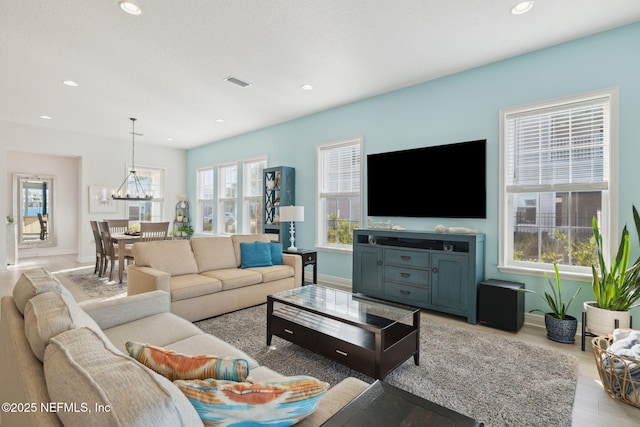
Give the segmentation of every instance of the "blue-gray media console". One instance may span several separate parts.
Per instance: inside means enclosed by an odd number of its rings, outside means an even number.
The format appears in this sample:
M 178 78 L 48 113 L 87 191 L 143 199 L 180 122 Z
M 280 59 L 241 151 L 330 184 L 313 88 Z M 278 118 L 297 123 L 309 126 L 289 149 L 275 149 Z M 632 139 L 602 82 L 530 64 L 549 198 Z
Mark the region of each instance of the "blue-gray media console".
M 466 317 L 468 322 L 473 324 L 477 323 L 477 286 L 484 278 L 484 254 L 485 238 L 484 234 L 433 233 L 382 229 L 359 229 L 354 231 L 353 275 L 353 292 L 428 309 Z

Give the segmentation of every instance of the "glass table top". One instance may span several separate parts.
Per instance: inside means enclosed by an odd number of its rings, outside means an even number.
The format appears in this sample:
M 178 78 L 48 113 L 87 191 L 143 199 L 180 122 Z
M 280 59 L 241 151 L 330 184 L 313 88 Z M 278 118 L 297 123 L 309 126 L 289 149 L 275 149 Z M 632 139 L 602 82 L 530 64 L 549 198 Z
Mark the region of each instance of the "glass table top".
M 420 309 L 412 307 L 372 299 L 348 292 L 315 285 L 308 285 L 276 293 L 272 296 L 275 301 L 287 302 L 346 320 L 366 325 L 374 323 L 379 326 L 383 323 L 391 324 L 405 320 L 411 320 L 411 316 Z M 387 322 L 380 322 L 383 318 Z

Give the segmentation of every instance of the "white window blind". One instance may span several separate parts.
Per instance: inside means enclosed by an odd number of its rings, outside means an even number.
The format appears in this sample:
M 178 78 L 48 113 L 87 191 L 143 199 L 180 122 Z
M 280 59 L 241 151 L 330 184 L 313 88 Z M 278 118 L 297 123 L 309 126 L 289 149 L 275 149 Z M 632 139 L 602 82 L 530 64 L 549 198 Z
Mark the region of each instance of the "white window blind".
M 352 230 L 361 225 L 361 166 L 362 138 L 359 137 L 318 146 L 317 159 L 318 182 L 317 187 L 317 215 L 316 246 L 340 250 L 352 250 Z
M 319 174 L 320 178 L 320 186 L 319 191 L 321 197 L 328 197 L 358 195 L 360 194 L 360 170 L 361 166 L 360 151 L 360 140 L 346 142 L 338 146 L 334 145 L 320 148 Z
M 242 222 L 243 232 L 248 233 L 259 233 L 263 231 L 263 203 L 262 203 L 264 191 L 263 176 L 263 170 L 266 166 L 267 162 L 267 157 L 253 159 L 244 161 L 243 166 L 243 172 L 244 176 L 243 183 L 244 188 L 243 195 L 244 200 L 243 207 Z
M 237 172 L 238 168 L 236 164 L 232 164 L 230 165 L 223 165 L 219 167 L 219 181 L 218 179 L 219 186 L 218 191 L 218 195 L 220 199 L 226 199 L 235 198 L 237 195 Z
M 244 197 L 262 197 L 264 189 L 262 184 L 263 180 L 263 170 L 266 166 L 266 158 L 261 158 L 259 159 L 248 160 L 244 162 L 243 171 L 244 169 Z
M 198 188 L 198 199 L 201 200 L 205 199 L 209 200 L 213 199 L 214 195 L 214 171 L 212 167 L 204 169 L 197 170 Z
M 514 113 L 506 116 L 507 158 L 507 174 L 506 191 L 511 193 L 550 191 L 587 190 L 604 190 L 608 189 L 609 165 L 609 105 L 610 101 L 608 96 L 560 106 L 541 109 L 536 112 Z

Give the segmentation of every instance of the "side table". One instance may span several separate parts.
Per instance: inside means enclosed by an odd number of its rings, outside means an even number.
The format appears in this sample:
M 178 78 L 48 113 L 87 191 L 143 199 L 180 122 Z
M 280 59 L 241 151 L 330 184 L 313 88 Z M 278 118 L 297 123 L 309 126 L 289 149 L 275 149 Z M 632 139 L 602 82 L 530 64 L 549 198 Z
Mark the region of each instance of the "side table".
M 313 284 L 317 284 L 317 251 L 313 250 L 303 249 L 291 250 L 284 248 L 283 253 L 298 255 L 302 257 L 302 265 L 303 269 L 302 276 L 302 281 L 301 285 L 304 286 L 304 268 L 309 265 L 313 265 Z
M 407 427 L 411 426 L 422 427 L 484 427 L 483 423 L 383 382 L 377 380 L 363 392 L 341 409 L 321 426 L 326 427 L 343 427 L 398 426 Z

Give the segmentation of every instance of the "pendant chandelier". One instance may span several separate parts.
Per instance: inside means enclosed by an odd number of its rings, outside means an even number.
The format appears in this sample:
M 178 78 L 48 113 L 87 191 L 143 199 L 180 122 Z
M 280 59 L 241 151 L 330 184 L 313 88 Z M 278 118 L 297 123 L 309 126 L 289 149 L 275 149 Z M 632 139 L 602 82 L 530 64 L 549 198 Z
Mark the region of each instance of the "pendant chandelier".
M 132 122 L 132 157 L 131 170 L 122 183 L 118 188 L 112 192 L 112 199 L 117 200 L 135 201 L 148 200 L 152 199 L 154 194 L 149 190 L 145 190 L 135 169 L 135 135 L 141 136 L 144 134 L 135 134 L 135 124 L 136 118 L 129 118 Z

